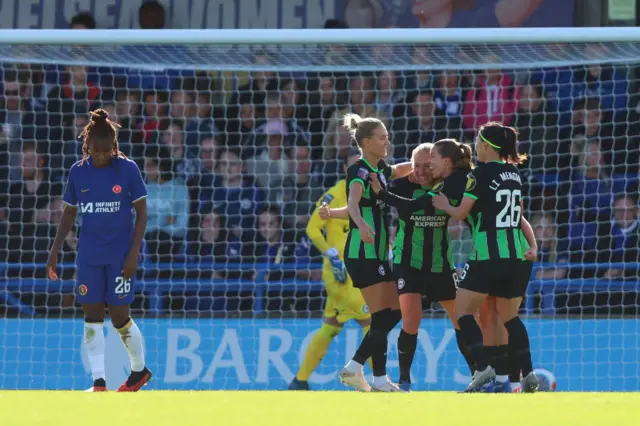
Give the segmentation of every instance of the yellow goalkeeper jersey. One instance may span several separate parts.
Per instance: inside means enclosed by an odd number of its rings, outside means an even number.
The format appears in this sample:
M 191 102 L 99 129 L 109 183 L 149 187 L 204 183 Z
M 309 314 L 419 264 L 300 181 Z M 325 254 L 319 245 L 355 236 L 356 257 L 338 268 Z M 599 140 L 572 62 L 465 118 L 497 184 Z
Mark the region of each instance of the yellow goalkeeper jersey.
M 311 216 L 306 229 L 308 236 L 319 251 L 323 253 L 330 248 L 336 248 L 342 260 L 344 257 L 344 249 L 349 229 L 349 221 L 345 219 L 331 218 L 327 220 L 323 220 L 319 215 L 317 207 Z M 323 203 L 329 204 L 331 208 L 339 208 L 347 206 L 346 189 L 346 180 L 341 180 L 324 194 L 317 203 L 318 208 Z M 326 265 L 329 261 L 325 257 Z

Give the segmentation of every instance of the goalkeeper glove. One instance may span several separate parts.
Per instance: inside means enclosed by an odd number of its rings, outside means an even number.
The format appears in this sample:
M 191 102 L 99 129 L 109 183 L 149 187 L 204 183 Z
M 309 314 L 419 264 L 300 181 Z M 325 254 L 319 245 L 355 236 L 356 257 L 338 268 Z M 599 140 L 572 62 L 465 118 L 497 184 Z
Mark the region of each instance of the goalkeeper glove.
M 345 283 L 347 280 L 347 272 L 346 267 L 343 261 L 339 257 L 338 251 L 334 248 L 331 248 L 324 252 L 324 256 L 328 258 L 330 262 L 332 272 L 335 279 L 340 283 Z

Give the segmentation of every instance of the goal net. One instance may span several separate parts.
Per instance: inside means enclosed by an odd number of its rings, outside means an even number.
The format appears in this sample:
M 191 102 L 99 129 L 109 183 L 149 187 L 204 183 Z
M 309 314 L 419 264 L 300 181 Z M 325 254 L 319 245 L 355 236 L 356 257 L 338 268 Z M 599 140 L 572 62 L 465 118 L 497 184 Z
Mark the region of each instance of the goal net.
M 147 183 L 149 218 L 131 312 L 144 334 L 148 365 L 154 372 L 153 389 L 285 389 L 300 367 L 306 348 L 326 316 L 347 322 L 309 381 L 312 389 L 341 390 L 336 374 L 356 349 L 363 333 L 356 320 L 366 318 L 365 306 L 348 313 L 334 283 L 328 300 L 323 279 L 332 280 L 331 270 L 323 262 L 323 223 L 311 217 L 318 200 L 340 201 L 326 192 L 344 178 L 344 166 L 355 148 L 339 121 L 345 111 L 378 118 L 386 124 L 392 138 L 388 162 L 405 161 L 418 144 L 453 137 L 472 144 L 477 127 L 492 119 L 516 127 L 520 135 L 519 150 L 529 156 L 521 171 L 526 190 L 526 212 L 538 239 L 539 255 L 522 309 L 530 335 L 534 366 L 553 372 L 562 391 L 639 391 L 638 252 L 640 231 L 638 198 L 639 108 L 636 84 L 640 31 L 629 29 L 623 36 L 612 29 L 481 30 L 271 31 L 106 31 L 12 32 L 0 36 L 1 87 L 0 98 L 0 266 L 0 389 L 84 389 L 91 381 L 82 344 L 82 312 L 75 299 L 84 284 L 75 280 L 75 253 L 82 216 L 64 243 L 57 282 L 47 279 L 44 266 L 63 208 L 61 197 L 70 166 L 82 156 L 80 134 L 92 110 L 103 107 L 119 125 L 119 149 L 138 164 Z M 456 390 L 468 381 L 468 372 L 456 347 L 454 330 L 439 304 L 426 301 L 413 373 L 414 390 Z M 106 371 L 108 387 L 117 387 L 128 375 L 129 362 L 117 332 L 107 325 Z M 471 246 L 465 226 L 453 224 L 450 229 L 457 265 L 464 265 Z M 397 380 L 396 330 L 390 335 L 389 375 Z

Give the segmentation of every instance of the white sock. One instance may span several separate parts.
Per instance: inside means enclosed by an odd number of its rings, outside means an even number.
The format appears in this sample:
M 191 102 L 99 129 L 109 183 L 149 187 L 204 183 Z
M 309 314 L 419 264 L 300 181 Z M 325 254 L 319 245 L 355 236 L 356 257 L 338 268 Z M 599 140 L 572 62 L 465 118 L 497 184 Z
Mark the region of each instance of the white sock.
M 130 359 L 132 372 L 139 372 L 143 370 L 145 366 L 145 360 L 143 342 L 141 333 L 135 322 L 131 318 L 126 325 L 117 330 L 120 334 L 125 347 L 127 350 Z
M 104 323 L 90 323 L 84 322 L 84 342 L 91 372 L 94 381 L 100 379 L 105 379 L 105 346 Z
M 507 375 L 497 375 L 495 380 L 500 383 L 504 383 L 508 382 L 509 378 L 509 376 Z
M 380 387 L 384 386 L 389 382 L 387 374 L 382 376 L 374 376 L 373 381 L 373 386 L 376 387 Z
M 352 373 L 354 373 L 363 372 L 364 366 L 361 364 L 353 360 L 350 360 L 345 367 L 346 370 Z

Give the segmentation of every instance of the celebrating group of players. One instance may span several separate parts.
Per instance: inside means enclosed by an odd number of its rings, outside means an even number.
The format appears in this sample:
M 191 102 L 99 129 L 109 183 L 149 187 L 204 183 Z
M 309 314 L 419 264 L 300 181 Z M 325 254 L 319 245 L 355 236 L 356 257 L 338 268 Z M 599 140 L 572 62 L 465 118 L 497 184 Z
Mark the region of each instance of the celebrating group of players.
M 325 256 L 324 279 L 328 295 L 323 324 L 311 341 L 299 372 L 289 386 L 291 390 L 309 390 L 308 380 L 345 322 L 354 318 L 364 329 L 365 335 L 354 356 L 338 375 L 342 383 L 361 391 L 401 392 L 411 390 L 410 371 L 417 345 L 418 331 L 422 314 L 422 297 L 441 303 L 455 327 L 458 347 L 473 377 L 465 392 L 536 392 L 539 381 L 533 372 L 528 333 L 518 314 L 537 253 L 536 241 L 530 225 L 523 215 L 522 185 L 516 165 L 525 160 L 517 152 L 517 131 L 498 122 L 486 123 L 478 132 L 475 145 L 479 166 L 474 168 L 470 147 L 451 139 L 422 144 L 413 151 L 411 162 L 390 166 L 385 163 L 389 142 L 387 130 L 380 120 L 347 114 L 343 123 L 359 148 L 349 156 L 346 166 L 347 178 L 328 191 L 319 202 L 307 228 L 310 239 Z M 454 267 L 448 227 L 449 217 L 466 222 L 471 230 L 474 248 L 465 267 L 458 273 Z M 388 334 L 401 320 L 402 329 L 397 342 L 400 375 L 398 383 L 392 382 L 386 374 Z M 394 244 L 391 265 L 389 259 L 388 206 L 397 207 L 399 227 Z M 364 375 L 364 364 L 368 359 L 373 371 L 373 383 L 369 385 Z M 389 184 L 393 180 L 393 193 Z
M 411 389 L 410 371 L 417 345 L 418 330 L 422 314 L 422 296 L 442 304 L 454 325 L 458 346 L 473 376 L 465 391 L 506 392 L 535 392 L 539 384 L 532 368 L 528 332 L 517 314 L 538 252 L 532 228 L 523 216 L 522 186 L 516 165 L 524 159 L 516 151 L 517 131 L 498 122 L 487 123 L 479 130 L 475 145 L 479 167 L 473 167 L 471 148 L 450 138 L 415 148 L 411 162 L 390 166 L 385 163 L 389 142 L 387 130 L 380 120 L 347 114 L 344 123 L 357 145 L 345 164 L 347 177 L 323 196 L 306 229 L 313 242 L 326 257 L 323 275 L 328 295 L 323 324 L 310 343 L 302 365 L 289 389 L 308 389 L 308 379 L 320 363 L 332 341 L 346 321 L 354 318 L 365 329 L 365 336 L 353 357 L 338 375 L 342 383 L 361 391 L 403 392 Z M 84 130 L 83 159 L 71 168 L 64 199 L 66 206 L 47 264 L 49 278 L 56 279 L 57 253 L 75 221 L 79 206 L 84 214 L 77 261 L 78 298 L 85 314 L 84 342 L 94 382 L 89 391 L 106 391 L 105 370 L 104 303 L 108 305 L 112 323 L 121 336 L 131 361 L 131 375 L 118 391 L 137 391 L 151 380 L 151 373 L 146 366 L 141 332 L 129 315 L 135 276 L 147 218 L 145 185 L 138 167 L 118 150 L 116 124 L 110 121 L 105 110 L 97 110 Z M 448 225 L 450 217 L 468 222 L 475 247 L 459 277 L 453 262 Z M 398 384 L 391 381 L 386 373 L 388 334 L 402 319 L 402 329 L 398 339 L 400 375 Z M 388 206 L 396 206 L 400 223 L 390 264 Z M 372 386 L 365 379 L 363 365 L 369 360 L 374 373 Z M 394 192 L 389 192 L 389 181 L 394 180 Z

